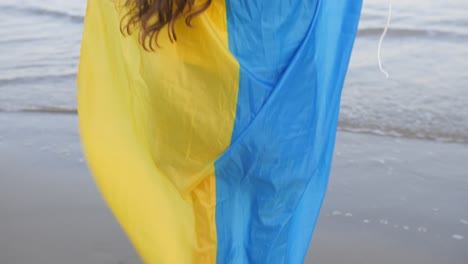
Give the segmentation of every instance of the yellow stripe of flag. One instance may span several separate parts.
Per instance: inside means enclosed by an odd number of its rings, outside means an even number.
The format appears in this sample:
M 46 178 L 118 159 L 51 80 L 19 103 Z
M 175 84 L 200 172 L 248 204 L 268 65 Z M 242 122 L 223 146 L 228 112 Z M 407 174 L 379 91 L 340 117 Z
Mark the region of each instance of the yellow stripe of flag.
M 193 21 L 194 28 L 186 27 L 183 20 L 176 22 L 176 31 L 180 37 L 176 43 L 171 44 L 165 31 L 159 35 L 159 44 L 163 47 L 155 52 L 146 52 L 138 43 L 136 34 L 130 38 L 122 36 L 120 30 L 120 15 L 111 0 L 89 0 L 84 29 L 78 79 L 78 106 L 81 136 L 86 156 L 93 174 L 102 193 L 115 215 L 146 263 L 216 263 L 216 233 L 215 210 L 216 188 L 214 170 L 214 160 L 229 146 L 235 118 L 239 80 L 239 65 L 229 52 L 226 19 L 226 9 L 224 1 L 214 1 L 209 10 Z

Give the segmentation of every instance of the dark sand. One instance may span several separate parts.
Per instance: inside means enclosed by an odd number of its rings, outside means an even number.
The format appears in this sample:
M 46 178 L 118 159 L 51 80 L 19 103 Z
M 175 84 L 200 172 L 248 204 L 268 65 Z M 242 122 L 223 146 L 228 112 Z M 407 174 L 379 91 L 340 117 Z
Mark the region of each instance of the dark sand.
M 409 263 L 414 264 L 468 264 L 468 145 L 455 144 L 339 132 L 329 189 L 306 263 L 333 264 Z M 142 263 L 101 198 L 87 169 L 81 153 L 77 129 L 77 116 L 64 114 L 0 113 L 0 264 L 112 264 Z

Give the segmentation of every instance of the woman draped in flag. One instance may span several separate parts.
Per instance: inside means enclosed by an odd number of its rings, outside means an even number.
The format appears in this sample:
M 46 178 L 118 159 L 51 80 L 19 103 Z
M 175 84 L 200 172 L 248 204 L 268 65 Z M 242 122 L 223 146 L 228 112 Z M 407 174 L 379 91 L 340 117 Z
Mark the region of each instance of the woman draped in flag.
M 82 44 L 78 80 L 78 106 L 81 138 L 89 166 L 106 201 L 145 263 L 183 264 L 188 263 L 214 264 L 281 263 L 303 263 L 326 190 L 334 146 L 341 94 L 360 15 L 362 0 L 88 0 Z

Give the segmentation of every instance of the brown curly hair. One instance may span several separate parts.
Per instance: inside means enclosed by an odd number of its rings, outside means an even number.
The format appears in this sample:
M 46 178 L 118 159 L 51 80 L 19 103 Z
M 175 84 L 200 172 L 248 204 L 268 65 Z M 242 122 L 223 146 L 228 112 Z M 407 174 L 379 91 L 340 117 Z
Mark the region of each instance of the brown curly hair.
M 191 27 L 191 19 L 205 11 L 211 4 L 212 0 L 207 0 L 201 4 L 196 4 L 197 0 L 123 0 L 123 6 L 126 10 L 121 22 L 121 30 L 123 34 L 131 35 L 135 29 L 139 29 L 139 38 L 140 42 L 145 49 L 151 51 L 155 51 L 155 46 L 159 47 L 157 40 L 160 32 L 166 25 L 170 41 L 173 42 L 177 40 L 175 29 L 175 21 L 184 16 L 187 25 Z

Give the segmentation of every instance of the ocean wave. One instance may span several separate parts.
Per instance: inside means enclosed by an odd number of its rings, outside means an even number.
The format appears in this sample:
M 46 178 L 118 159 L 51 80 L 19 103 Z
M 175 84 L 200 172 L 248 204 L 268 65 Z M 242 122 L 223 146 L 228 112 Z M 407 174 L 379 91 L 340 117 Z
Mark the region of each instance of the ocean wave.
M 388 31 L 387 36 L 391 38 L 394 37 L 408 37 L 431 38 L 436 38 L 459 39 L 464 39 L 468 38 L 468 34 L 463 34 L 458 32 L 452 31 L 435 30 L 429 29 L 405 28 L 400 28 L 390 27 Z M 381 35 L 384 30 L 384 27 L 370 27 L 366 28 L 359 28 L 357 36 L 362 37 L 377 36 Z
M 22 76 L 18 76 L 2 78 L 0 76 L 0 87 L 18 84 L 23 84 L 34 83 L 44 81 L 57 81 L 76 78 L 76 72 L 69 72 L 71 73 L 53 74 L 38 75 Z
M 18 12 L 35 15 L 40 16 L 45 16 L 58 19 L 65 19 L 77 23 L 83 23 L 84 19 L 84 15 L 73 14 L 65 11 L 49 9 L 44 7 L 34 6 L 0 6 L 3 12 Z
M 468 134 L 464 133 L 451 132 L 438 130 L 439 131 L 426 131 L 415 129 L 413 130 L 400 127 L 392 127 L 378 128 L 370 126 L 360 125 L 344 120 L 340 120 L 339 125 L 339 130 L 348 132 L 364 134 L 369 134 L 382 136 L 397 137 L 405 138 L 426 140 L 442 142 L 449 143 L 455 143 L 468 144 Z
M 0 39 L 0 45 L 9 44 L 28 43 L 36 41 L 46 41 L 49 39 L 42 36 L 33 37 L 25 36 L 16 36 L 14 37 L 5 37 L 2 39 Z
M 78 109 L 68 108 L 47 107 L 40 107 L 36 108 L 30 108 L 18 109 L 14 109 L 8 110 L 10 109 L 4 109 L 0 108 L 0 113 L 33 113 L 54 114 L 71 114 L 76 115 L 78 111 L 76 110 Z
M 368 134 L 382 136 L 415 139 L 434 141 L 448 143 L 468 144 L 468 134 L 452 133 L 445 131 L 426 131 L 412 130 L 399 127 L 375 128 L 377 127 L 359 125 L 348 121 L 340 120 L 338 130 L 348 132 L 362 134 Z M 77 115 L 78 113 L 76 108 L 46 107 L 29 107 L 31 108 L 7 109 L 0 108 L 0 113 L 26 113 L 49 114 L 62 114 Z

